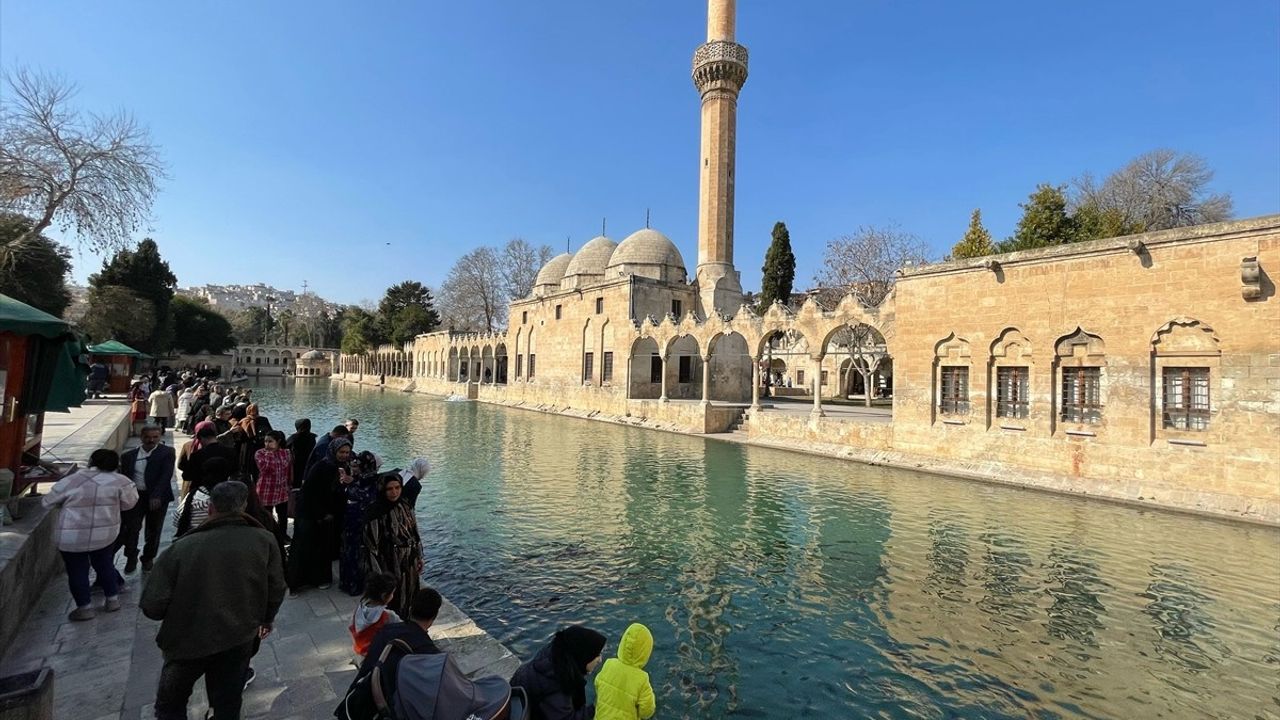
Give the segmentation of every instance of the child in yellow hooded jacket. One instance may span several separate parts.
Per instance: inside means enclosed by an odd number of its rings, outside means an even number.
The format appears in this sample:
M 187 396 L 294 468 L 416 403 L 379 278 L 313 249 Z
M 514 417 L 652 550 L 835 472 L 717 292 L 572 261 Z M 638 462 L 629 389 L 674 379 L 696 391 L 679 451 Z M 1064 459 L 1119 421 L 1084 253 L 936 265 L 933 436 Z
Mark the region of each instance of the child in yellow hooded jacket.
M 646 720 L 654 715 L 656 708 L 656 700 L 647 672 L 643 669 L 649 659 L 653 649 L 653 637 L 648 628 L 641 623 L 633 623 L 625 631 L 619 643 L 617 657 L 608 659 L 595 678 L 596 702 L 595 720 Z

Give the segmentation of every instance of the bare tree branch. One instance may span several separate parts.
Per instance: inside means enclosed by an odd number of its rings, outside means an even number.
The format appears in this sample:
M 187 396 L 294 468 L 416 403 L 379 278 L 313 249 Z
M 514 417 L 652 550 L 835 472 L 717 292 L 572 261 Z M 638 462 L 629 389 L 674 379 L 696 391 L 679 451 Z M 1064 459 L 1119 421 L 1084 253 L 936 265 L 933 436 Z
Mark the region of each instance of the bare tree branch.
M 1087 174 L 1073 181 L 1073 211 L 1090 206 L 1100 212 L 1115 212 L 1126 226 L 1142 231 L 1159 230 L 1220 221 L 1231 218 L 1233 205 L 1230 194 L 1211 194 L 1206 190 L 1214 175 L 1204 158 L 1191 154 L 1179 153 L 1170 149 L 1157 149 L 1139 156 L 1101 182 Z
M 63 230 L 75 232 L 82 244 L 95 253 L 125 248 L 138 227 L 147 220 L 164 173 L 157 147 L 152 143 L 149 132 L 125 111 L 108 115 L 84 114 L 70 104 L 76 89 L 61 78 L 23 68 L 5 76 L 10 91 L 0 106 L 0 209 L 28 216 L 34 220 L 29 231 L 9 245 L 0 262 L 10 265 L 27 244 L 56 222 Z
M 927 247 L 915 236 L 895 228 L 880 228 L 867 226 L 859 228 L 854 234 L 836 238 L 828 242 L 822 268 L 815 277 L 814 283 L 821 288 L 841 294 L 853 292 L 869 307 L 879 306 L 891 291 L 898 270 L 908 265 L 926 262 Z

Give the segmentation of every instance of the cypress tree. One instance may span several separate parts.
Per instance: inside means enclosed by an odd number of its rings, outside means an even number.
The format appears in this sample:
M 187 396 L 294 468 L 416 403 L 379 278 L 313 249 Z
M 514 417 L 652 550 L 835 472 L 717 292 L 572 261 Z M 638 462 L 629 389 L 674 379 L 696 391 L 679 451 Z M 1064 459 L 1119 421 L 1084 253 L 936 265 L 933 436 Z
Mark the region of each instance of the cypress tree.
M 788 231 L 784 223 L 779 221 L 775 223 L 772 233 L 772 242 L 766 253 L 762 274 L 761 292 L 759 299 L 759 308 L 764 311 L 775 301 L 780 300 L 785 304 L 791 296 L 794 281 L 796 261 L 792 250 Z
M 982 224 L 980 209 L 973 209 L 968 229 L 963 237 L 952 249 L 952 257 L 958 259 L 975 258 L 993 254 L 996 250 L 991 235 Z

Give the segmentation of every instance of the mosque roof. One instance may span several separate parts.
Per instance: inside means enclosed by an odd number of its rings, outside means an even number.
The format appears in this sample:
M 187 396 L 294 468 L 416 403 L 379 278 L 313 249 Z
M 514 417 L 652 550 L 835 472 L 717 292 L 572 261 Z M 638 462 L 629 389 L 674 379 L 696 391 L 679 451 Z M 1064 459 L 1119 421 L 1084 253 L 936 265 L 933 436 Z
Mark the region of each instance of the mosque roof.
M 535 287 L 542 285 L 558 285 L 563 278 L 573 256 L 566 252 L 555 257 L 546 264 L 539 272 L 534 283 Z
M 303 354 L 298 358 L 301 360 L 325 360 L 329 357 L 324 353 L 318 350 L 312 350 Z
M 681 254 L 672 241 L 656 230 L 645 228 L 630 235 L 618 245 L 608 263 L 608 267 L 612 267 L 627 264 L 652 265 L 663 265 L 684 270 L 685 266 Z
M 606 267 L 618 244 L 604 236 L 598 236 L 581 247 L 573 256 L 564 272 L 565 277 L 580 275 L 596 276 L 603 275 Z

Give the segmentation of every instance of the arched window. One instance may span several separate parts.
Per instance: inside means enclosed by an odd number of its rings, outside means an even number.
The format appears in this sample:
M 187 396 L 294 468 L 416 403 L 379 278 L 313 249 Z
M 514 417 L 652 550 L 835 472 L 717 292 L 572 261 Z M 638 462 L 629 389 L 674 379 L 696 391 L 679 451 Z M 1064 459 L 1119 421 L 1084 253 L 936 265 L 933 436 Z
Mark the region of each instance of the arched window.
M 1100 337 L 1077 328 L 1075 332 L 1059 339 L 1055 344 L 1055 359 L 1058 393 L 1058 419 L 1069 426 L 1092 425 L 1102 425 L 1105 402 L 1105 374 L 1106 362 L 1105 347 Z
M 1201 434 L 1209 429 L 1220 387 L 1220 352 L 1218 339 L 1211 328 L 1195 319 L 1181 317 L 1170 321 L 1157 330 L 1152 339 L 1153 376 L 1157 385 L 1153 389 L 1153 425 L 1157 436 L 1164 437 L 1174 444 L 1199 443 Z
M 1032 408 L 1031 395 L 1033 362 L 1030 342 L 1017 328 L 1006 328 L 992 344 L 991 349 L 989 387 L 994 387 L 994 396 L 991 401 L 991 414 L 994 419 L 1013 428 L 1021 427 L 1017 423 L 1030 417 Z
M 962 423 L 970 412 L 970 390 L 969 385 L 971 361 L 970 346 L 968 340 L 952 334 L 935 344 L 935 368 L 934 373 L 935 395 L 935 410 L 945 421 L 951 424 Z

